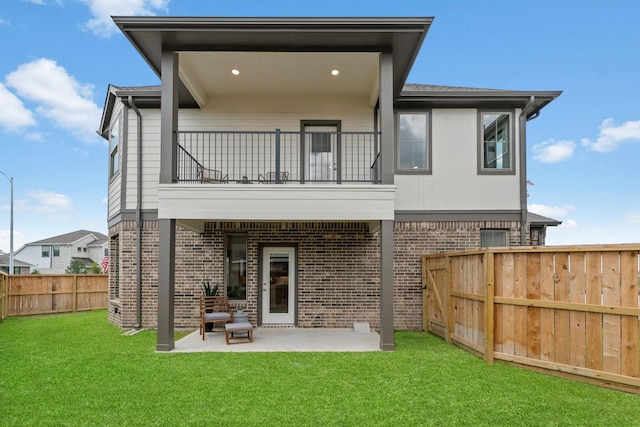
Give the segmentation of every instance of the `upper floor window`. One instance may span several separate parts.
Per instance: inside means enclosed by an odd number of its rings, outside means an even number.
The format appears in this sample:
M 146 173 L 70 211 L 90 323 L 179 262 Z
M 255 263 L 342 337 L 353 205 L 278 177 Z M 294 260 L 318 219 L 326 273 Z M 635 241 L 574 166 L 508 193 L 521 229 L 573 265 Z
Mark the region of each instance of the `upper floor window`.
M 506 173 L 513 174 L 514 170 L 513 166 L 514 160 L 514 134 L 512 114 L 508 112 L 481 112 L 479 122 L 480 122 L 479 173 Z
M 120 119 L 118 119 L 111 130 L 109 140 L 110 162 L 109 171 L 110 169 L 110 177 L 114 176 L 118 172 L 119 168 L 119 152 L 120 126 Z
M 407 113 L 403 112 L 398 114 L 397 139 L 397 172 L 402 173 L 422 173 L 429 172 L 431 168 L 431 162 L 429 136 L 429 116 L 427 112 L 413 113 Z
M 42 258 L 46 258 L 50 257 L 50 246 L 46 245 L 43 245 L 41 248 L 41 256 Z
M 53 256 L 55 257 L 59 257 L 60 255 L 60 246 L 58 245 L 54 245 L 53 248 Z

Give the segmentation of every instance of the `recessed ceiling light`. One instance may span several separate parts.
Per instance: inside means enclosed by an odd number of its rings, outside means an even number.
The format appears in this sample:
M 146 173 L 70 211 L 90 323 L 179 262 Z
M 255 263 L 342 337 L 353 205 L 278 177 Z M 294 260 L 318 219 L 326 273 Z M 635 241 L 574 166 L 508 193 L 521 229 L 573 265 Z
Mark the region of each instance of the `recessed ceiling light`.
M 237 69 L 233 69 L 231 70 L 232 74 L 236 76 L 240 74 L 240 71 Z
M 339 75 L 340 71 L 337 69 L 333 69 L 331 72 L 332 75 L 335 76 Z

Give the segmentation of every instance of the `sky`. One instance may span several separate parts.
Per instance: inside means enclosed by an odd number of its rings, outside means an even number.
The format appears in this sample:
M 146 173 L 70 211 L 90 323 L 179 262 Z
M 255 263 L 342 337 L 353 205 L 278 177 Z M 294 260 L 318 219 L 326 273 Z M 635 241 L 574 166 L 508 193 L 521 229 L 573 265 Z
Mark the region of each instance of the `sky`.
M 179 16 L 356 16 L 431 16 L 435 18 L 406 83 L 414 83 L 517 90 L 562 90 L 563 94 L 541 111 L 541 115 L 527 124 L 527 173 L 530 211 L 562 221 L 562 225 L 548 229 L 547 245 L 640 243 L 640 2 L 635 0 L 577 1 L 426 0 L 364 1 L 327 0 L 320 2 L 301 1 L 143 0 L 0 0 L 0 172 L 0 211 L 0 251 L 10 251 L 10 177 L 14 178 L 14 251 L 26 243 L 82 229 L 107 233 L 107 205 L 108 157 L 106 141 L 96 135 L 108 85 L 135 86 L 160 84 L 159 80 L 111 20 L 110 16 L 135 15 Z

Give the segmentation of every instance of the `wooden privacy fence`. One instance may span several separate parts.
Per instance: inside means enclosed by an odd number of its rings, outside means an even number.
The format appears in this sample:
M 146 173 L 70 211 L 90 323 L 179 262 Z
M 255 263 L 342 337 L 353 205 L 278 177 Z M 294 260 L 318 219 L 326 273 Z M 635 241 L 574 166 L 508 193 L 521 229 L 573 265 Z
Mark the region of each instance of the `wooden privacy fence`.
M 572 378 L 640 393 L 639 263 L 640 245 L 555 247 L 491 249 L 423 256 L 423 280 L 424 328 L 481 356 L 489 363 L 497 359 Z
M 108 275 L 48 275 L 35 274 L 31 275 L 9 275 L 7 298 L 7 315 L 11 316 L 69 312 L 106 308 L 108 301 Z

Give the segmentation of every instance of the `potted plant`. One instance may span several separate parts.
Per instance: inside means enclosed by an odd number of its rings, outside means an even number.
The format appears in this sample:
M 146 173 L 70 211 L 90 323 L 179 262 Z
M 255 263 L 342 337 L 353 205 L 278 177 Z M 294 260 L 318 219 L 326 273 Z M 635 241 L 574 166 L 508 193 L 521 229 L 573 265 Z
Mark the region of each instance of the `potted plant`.
M 205 281 L 204 283 L 203 281 L 203 295 L 208 296 L 216 296 L 218 293 L 220 285 L 219 281 L 212 285 L 209 281 Z

